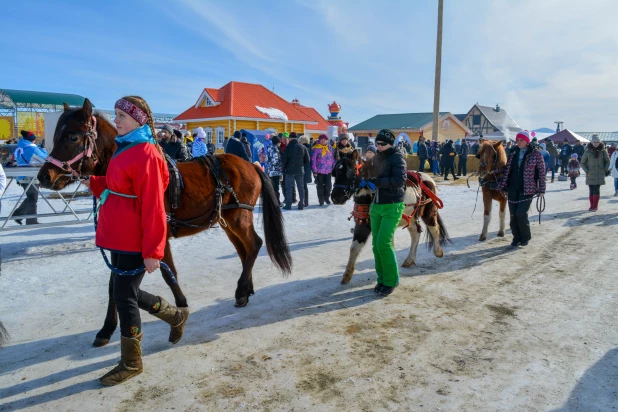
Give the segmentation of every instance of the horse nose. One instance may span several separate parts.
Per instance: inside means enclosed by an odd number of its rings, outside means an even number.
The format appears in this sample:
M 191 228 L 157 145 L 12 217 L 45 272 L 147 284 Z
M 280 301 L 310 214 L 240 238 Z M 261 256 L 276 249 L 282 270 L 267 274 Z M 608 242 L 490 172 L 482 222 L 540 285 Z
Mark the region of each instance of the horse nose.
M 49 173 L 45 171 L 40 171 L 37 177 L 39 181 L 44 187 L 50 184 L 51 180 Z

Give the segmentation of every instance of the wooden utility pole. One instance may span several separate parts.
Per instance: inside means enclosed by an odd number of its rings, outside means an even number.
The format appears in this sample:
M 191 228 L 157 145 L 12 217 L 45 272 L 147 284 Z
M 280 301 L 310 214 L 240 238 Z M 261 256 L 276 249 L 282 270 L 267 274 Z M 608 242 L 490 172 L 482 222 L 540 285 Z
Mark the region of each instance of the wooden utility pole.
M 432 141 L 438 141 L 438 126 L 439 110 L 440 90 L 441 68 L 442 35 L 443 19 L 443 0 L 439 0 L 438 11 L 438 22 L 437 33 L 436 54 L 435 76 L 434 95 L 433 120 L 432 131 Z

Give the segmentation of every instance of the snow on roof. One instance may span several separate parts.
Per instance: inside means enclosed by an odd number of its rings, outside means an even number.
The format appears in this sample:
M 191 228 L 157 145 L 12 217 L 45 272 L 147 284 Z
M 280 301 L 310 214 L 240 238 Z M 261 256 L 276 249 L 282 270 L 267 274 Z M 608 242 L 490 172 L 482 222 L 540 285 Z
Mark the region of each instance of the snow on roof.
M 260 112 L 267 115 L 269 118 L 274 119 L 278 119 L 282 120 L 287 121 L 288 119 L 287 115 L 282 111 L 278 109 L 270 107 L 271 108 L 266 108 L 255 105 L 256 109 Z

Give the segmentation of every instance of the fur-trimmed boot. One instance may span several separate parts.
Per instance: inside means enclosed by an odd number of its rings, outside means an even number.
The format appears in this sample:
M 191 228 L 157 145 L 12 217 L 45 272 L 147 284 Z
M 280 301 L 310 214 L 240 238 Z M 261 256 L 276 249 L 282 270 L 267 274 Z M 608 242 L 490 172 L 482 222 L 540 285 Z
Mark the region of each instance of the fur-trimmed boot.
M 119 363 L 116 367 L 99 379 L 100 383 L 105 386 L 113 386 L 121 383 L 143 372 L 143 368 L 141 346 L 141 342 L 143 335 L 141 332 L 137 337 L 127 337 L 121 336 L 120 340 L 121 352 L 121 359 Z
M 186 307 L 180 308 L 170 305 L 166 300 L 161 297 L 159 297 L 161 304 L 159 311 L 151 314 L 169 324 L 171 327 L 169 338 L 169 342 L 175 344 L 182 338 L 185 324 L 190 314 L 189 308 Z

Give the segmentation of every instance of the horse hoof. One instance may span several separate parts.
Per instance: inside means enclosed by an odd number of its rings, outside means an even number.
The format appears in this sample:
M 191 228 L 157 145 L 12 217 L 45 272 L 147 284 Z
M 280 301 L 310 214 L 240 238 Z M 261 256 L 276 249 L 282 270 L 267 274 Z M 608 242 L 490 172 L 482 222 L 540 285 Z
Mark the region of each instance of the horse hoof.
M 344 274 L 343 278 L 342 276 L 341 284 L 347 284 L 351 281 L 352 277 L 352 275 Z
M 479 239 L 479 241 L 486 241 L 486 236 L 480 236 Z
M 403 268 L 408 268 L 412 266 L 414 266 L 416 265 L 415 261 L 404 261 L 404 263 L 402 265 Z
M 504 237 L 505 235 L 505 233 L 503 232 L 498 232 L 497 235 L 499 237 Z
M 235 307 L 245 307 L 248 305 L 249 301 L 248 297 L 242 297 L 244 298 L 240 298 L 236 299 Z
M 434 254 L 436 257 L 441 258 L 445 255 L 444 254 L 442 250 L 440 250 Z
M 96 337 L 92 345 L 95 347 L 102 347 L 108 344 L 110 340 L 111 339 L 101 338 L 100 338 Z

